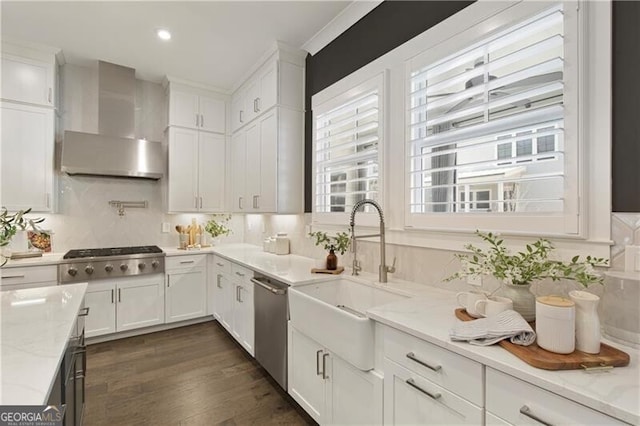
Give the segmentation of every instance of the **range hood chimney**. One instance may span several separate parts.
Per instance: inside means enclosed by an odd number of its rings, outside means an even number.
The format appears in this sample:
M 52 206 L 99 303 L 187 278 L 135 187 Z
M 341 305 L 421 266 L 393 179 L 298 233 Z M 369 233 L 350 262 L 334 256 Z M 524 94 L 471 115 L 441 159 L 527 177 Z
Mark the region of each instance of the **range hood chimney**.
M 98 134 L 70 131 L 65 131 L 62 145 L 61 170 L 71 175 L 77 174 L 101 176 L 132 177 L 136 178 L 159 179 L 164 175 L 165 163 L 161 142 L 154 142 L 135 138 L 135 90 L 136 86 L 134 69 L 105 62 L 98 61 Z

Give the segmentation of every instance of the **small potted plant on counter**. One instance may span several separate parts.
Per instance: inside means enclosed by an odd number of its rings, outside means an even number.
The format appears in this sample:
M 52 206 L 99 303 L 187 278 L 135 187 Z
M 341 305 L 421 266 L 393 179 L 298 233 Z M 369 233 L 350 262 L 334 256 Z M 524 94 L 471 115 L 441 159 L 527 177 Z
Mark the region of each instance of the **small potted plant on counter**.
M 317 231 L 309 233 L 309 236 L 315 238 L 315 245 L 318 246 L 322 245 L 329 253 L 326 259 L 326 270 L 336 270 L 338 266 L 338 260 L 335 252 L 337 251 L 343 256 L 349 247 L 350 243 L 349 235 L 345 232 L 339 232 L 334 236 L 329 237 L 326 232 Z
M 464 245 L 466 249 L 471 251 L 471 254 L 456 254 L 462 265 L 459 271 L 444 280 L 447 281 L 469 277 L 479 277 L 490 275 L 496 278 L 501 285 L 495 293 L 513 300 L 514 310 L 518 311 L 527 321 L 535 320 L 535 296 L 530 290 L 532 283 L 542 280 L 549 279 L 554 282 L 562 280 L 576 281 L 586 288 L 592 283 L 603 283 L 603 277 L 595 271 L 594 267 L 608 265 L 608 260 L 586 256 L 584 260 L 580 260 L 580 256 L 575 256 L 568 262 L 557 260 L 551 258 L 554 247 L 548 240 L 541 238 L 531 244 L 527 244 L 524 250 L 513 254 L 505 247 L 503 239 L 495 234 L 476 231 L 477 235 L 489 246 L 485 249 L 479 248 L 471 244 Z
M 213 215 L 213 218 L 208 221 L 205 225 L 205 232 L 209 234 L 212 240 L 210 245 L 213 245 L 215 239 L 222 236 L 226 236 L 231 235 L 232 231 L 227 225 L 231 218 L 231 215 Z
M 22 210 L 10 215 L 7 209 L 3 207 L 0 212 L 0 247 L 4 248 L 13 253 L 20 253 L 28 251 L 28 243 L 27 228 L 39 232 L 37 224 L 43 222 L 45 218 L 39 218 L 31 219 L 25 217 L 32 209 Z M 11 255 L 3 249 L 1 256 L 3 260 L 0 266 L 4 265 Z

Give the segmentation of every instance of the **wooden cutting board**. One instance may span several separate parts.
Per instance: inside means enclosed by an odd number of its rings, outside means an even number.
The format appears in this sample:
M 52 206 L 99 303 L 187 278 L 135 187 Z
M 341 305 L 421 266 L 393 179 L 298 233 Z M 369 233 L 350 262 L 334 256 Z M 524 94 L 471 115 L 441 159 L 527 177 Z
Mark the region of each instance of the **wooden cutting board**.
M 325 269 L 311 268 L 311 273 L 333 274 L 336 275 L 341 273 L 344 271 L 344 267 L 340 266 L 335 270 L 331 270 Z
M 596 369 L 627 366 L 630 361 L 629 355 L 618 349 L 601 342 L 601 349 L 599 354 L 589 354 L 576 350 L 569 354 L 558 354 L 547 351 L 541 348 L 535 343 L 529 346 L 516 345 L 506 340 L 502 340 L 498 344 L 525 362 L 537 368 L 548 370 Z M 476 319 L 469 315 L 464 308 L 457 308 L 455 312 L 456 317 L 463 321 L 471 321 Z M 530 324 L 535 331 L 535 322 L 531 322 Z

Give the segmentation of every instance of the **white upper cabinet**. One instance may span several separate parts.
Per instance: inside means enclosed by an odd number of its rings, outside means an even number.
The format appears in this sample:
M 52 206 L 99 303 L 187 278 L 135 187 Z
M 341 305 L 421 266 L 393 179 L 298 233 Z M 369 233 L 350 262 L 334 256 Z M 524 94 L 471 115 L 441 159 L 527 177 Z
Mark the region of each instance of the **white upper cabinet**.
M 25 210 L 31 207 L 33 212 L 52 212 L 54 194 L 54 110 L 50 108 L 45 108 L 10 102 L 1 102 L 0 106 L 1 114 L 1 179 L 2 205 L 10 211 Z
M 55 82 L 56 70 L 56 61 L 54 51 L 48 52 L 35 51 L 10 44 L 2 43 L 2 73 L 1 96 L 3 100 L 7 100 L 51 107 L 55 107 L 56 86 Z
M 226 107 L 226 103 L 222 95 L 218 97 L 208 92 L 179 86 L 176 88 L 171 84 L 169 91 L 169 115 L 168 122 L 169 126 L 177 126 L 212 132 L 219 133 L 225 133 Z
M 304 69 L 303 60 L 286 57 L 282 52 L 278 53 L 258 69 L 233 95 L 231 103 L 231 130 L 234 132 L 257 117 L 276 105 L 302 111 L 304 103 L 303 94 Z
M 229 209 L 235 212 L 254 213 L 300 213 L 303 208 L 304 119 L 303 98 L 304 57 L 300 53 L 282 50 L 277 51 L 255 71 L 249 79 L 233 94 L 231 102 L 231 126 L 233 133 L 230 143 L 230 165 L 227 176 L 232 182 L 228 202 Z
M 168 212 L 219 212 L 224 210 L 225 156 L 225 139 L 223 135 L 176 127 L 169 127 L 169 158 L 167 190 Z

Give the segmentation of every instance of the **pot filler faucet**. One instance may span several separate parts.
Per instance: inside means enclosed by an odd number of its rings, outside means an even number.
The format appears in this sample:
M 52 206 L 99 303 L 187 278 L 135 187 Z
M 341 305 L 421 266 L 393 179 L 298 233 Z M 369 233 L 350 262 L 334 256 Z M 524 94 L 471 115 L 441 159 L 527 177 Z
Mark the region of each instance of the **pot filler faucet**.
M 352 268 L 352 275 L 357 276 L 362 269 L 360 263 L 357 259 L 356 240 L 361 238 L 380 237 L 380 254 L 379 277 L 379 282 L 383 283 L 387 283 L 387 273 L 395 273 L 395 257 L 392 266 L 387 266 L 386 263 L 385 240 L 385 230 L 384 215 L 381 206 L 374 200 L 368 199 L 364 199 L 355 203 L 351 212 L 350 219 L 351 241 L 351 249 L 354 254 L 354 258 Z M 377 210 L 380 221 L 380 230 L 379 234 L 360 235 L 358 236 L 355 235 L 355 216 L 359 208 L 366 204 L 370 204 Z

